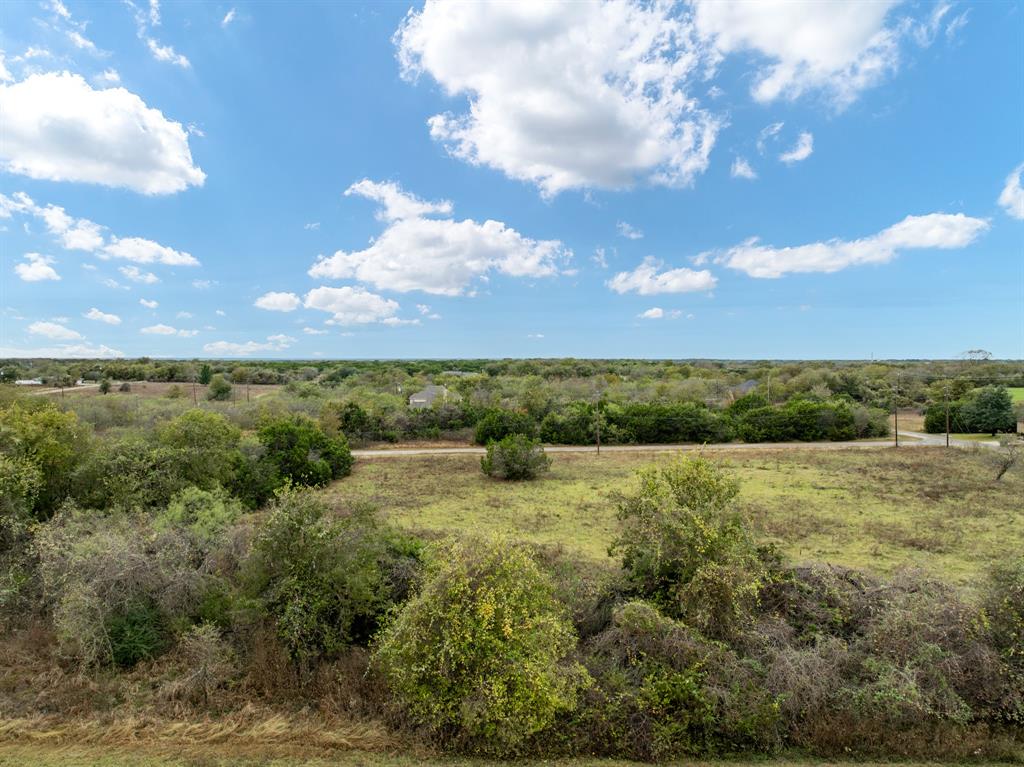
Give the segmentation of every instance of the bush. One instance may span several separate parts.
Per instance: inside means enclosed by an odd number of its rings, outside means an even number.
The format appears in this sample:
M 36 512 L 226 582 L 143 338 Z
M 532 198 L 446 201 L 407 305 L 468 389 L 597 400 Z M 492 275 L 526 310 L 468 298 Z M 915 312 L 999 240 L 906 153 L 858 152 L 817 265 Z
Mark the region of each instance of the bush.
M 522 434 L 508 436 L 497 442 L 493 441 L 488 443 L 485 456 L 481 457 L 481 470 L 488 476 L 506 480 L 525 480 L 534 479 L 550 469 L 551 460 L 545 453 L 539 441 Z
M 475 429 L 475 442 L 480 445 L 485 445 L 493 441 L 498 441 L 512 434 L 522 434 L 531 437 L 536 436 L 537 427 L 535 421 L 526 413 L 508 410 L 496 409 L 487 412 L 477 423 Z
M 225 401 L 231 399 L 232 386 L 223 375 L 218 373 L 212 376 L 209 382 L 207 394 L 207 399 L 213 401 Z
M 300 485 L 317 486 L 325 484 L 332 479 L 344 477 L 350 473 L 353 460 L 347 441 L 342 433 L 335 437 L 328 437 L 315 421 L 305 416 L 298 416 L 265 420 L 258 432 L 258 437 L 265 450 L 265 456 L 275 467 L 280 478 Z
M 60 411 L 52 403 L 35 403 L 31 405 L 16 403 L 0 410 L 0 452 L 19 462 L 30 462 L 38 468 L 42 481 L 33 495 L 32 512 L 39 519 L 47 519 L 64 500 L 70 491 L 72 474 L 77 466 L 88 454 L 91 444 L 91 433 L 87 425 L 80 422 L 74 413 Z
M 841 400 L 820 402 L 804 399 L 790 401 L 784 405 L 750 409 L 743 414 L 737 423 L 737 432 L 741 439 L 750 442 L 822 441 L 826 440 L 837 441 L 854 439 L 858 436 L 857 427 L 853 411 L 848 403 Z
M 1023 684 L 1024 682 L 1024 556 L 994 566 L 990 572 L 983 598 L 983 607 L 994 645 Z M 1022 706 L 1020 723 L 1024 723 L 1024 708 Z
M 219 488 L 209 491 L 194 487 L 188 487 L 175 495 L 164 510 L 157 512 L 154 518 L 154 528 L 159 531 L 188 530 L 198 543 L 207 547 L 219 539 L 241 517 L 241 504 Z
M 407 595 L 419 556 L 416 543 L 380 524 L 369 510 L 360 510 L 340 521 L 326 520 L 324 505 L 307 491 L 287 490 L 278 495 L 269 518 L 257 536 L 243 569 L 246 594 L 274 621 L 278 635 L 298 670 L 308 672 L 324 658 L 334 657 L 352 644 L 366 645 L 377 630 L 384 614 Z
M 669 444 L 689 442 L 703 443 L 728 441 L 731 437 L 728 423 L 722 416 L 701 405 L 689 402 L 671 404 L 651 403 L 633 403 L 617 408 L 608 408 L 607 415 L 609 424 L 621 433 L 623 440 L 643 444 Z
M 232 424 L 221 414 L 198 409 L 191 409 L 167 422 L 157 426 L 157 442 L 175 452 L 174 471 L 185 483 L 207 488 L 226 483 L 230 478 L 241 434 L 240 430 Z
M 621 553 L 624 570 L 637 594 L 656 603 L 668 616 L 683 620 L 713 638 L 731 638 L 750 618 L 768 574 L 743 518 L 732 503 L 738 491 L 737 483 L 705 458 L 684 456 L 665 466 L 638 471 L 638 490 L 620 498 L 617 509 L 622 531 L 610 551 Z
M 586 693 L 584 706 L 573 723 L 575 752 L 650 760 L 663 760 L 695 755 L 715 755 L 743 750 L 763 752 L 776 750 L 781 744 L 779 698 L 767 691 L 762 670 L 741 661 L 735 653 L 718 643 L 708 641 L 682 623 L 663 617 L 654 607 L 643 602 L 629 602 L 615 609 L 611 626 L 588 642 L 583 651 L 583 661 L 596 683 Z
M 169 647 L 174 627 L 189 624 L 200 595 L 213 576 L 203 568 L 203 558 L 184 536 L 175 532 L 155 533 L 145 519 L 121 515 L 105 518 L 66 508 L 38 532 L 35 540 L 45 596 L 51 607 L 60 652 L 86 666 L 114 663 L 126 667 L 143 658 L 154 657 Z
M 105 628 L 110 645 L 110 658 L 113 663 L 123 669 L 133 668 L 140 661 L 155 658 L 164 652 L 170 643 L 170 634 L 165 616 L 155 602 L 147 598 L 142 598 L 135 602 L 122 606 L 107 617 Z
M 448 543 L 435 549 L 420 593 L 406 604 L 382 635 L 374 655 L 375 665 L 382 671 L 395 696 L 415 722 L 428 728 L 446 745 L 494 755 L 513 755 L 527 739 L 551 725 L 558 713 L 574 709 L 577 691 L 587 678 L 580 665 L 567 660 L 577 641 L 564 608 L 553 597 L 552 585 L 525 548 L 502 538 Z
M 1001 432 L 1013 432 L 1017 429 L 1011 396 L 1004 386 L 988 386 L 979 390 L 965 402 L 962 408 L 962 417 L 971 433 L 990 433 L 994 436 Z

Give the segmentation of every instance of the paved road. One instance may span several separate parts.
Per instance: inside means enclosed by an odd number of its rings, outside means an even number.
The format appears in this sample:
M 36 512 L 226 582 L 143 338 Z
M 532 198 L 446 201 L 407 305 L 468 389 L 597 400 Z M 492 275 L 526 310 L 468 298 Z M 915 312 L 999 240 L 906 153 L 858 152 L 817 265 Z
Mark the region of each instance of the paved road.
M 946 442 L 945 434 L 932 434 L 919 432 L 901 431 L 899 433 L 901 437 L 911 437 L 918 440 L 917 444 L 928 446 L 945 446 Z M 949 442 L 950 446 L 961 447 L 965 448 L 976 447 L 997 448 L 1000 444 L 997 439 L 987 440 L 966 440 L 953 438 L 951 437 Z
M 603 446 L 600 451 L 609 453 L 662 452 L 712 450 L 716 451 L 782 449 L 815 449 L 826 450 L 849 449 L 866 449 L 892 447 L 893 440 L 867 440 L 862 441 L 816 442 L 758 443 L 723 443 L 704 446 L 693 444 L 655 445 L 621 445 Z M 485 453 L 484 447 L 445 447 L 358 449 L 352 451 L 354 456 L 371 458 L 428 455 L 481 455 Z M 914 447 L 944 445 L 944 436 L 901 431 L 900 436 L 912 439 L 901 443 L 901 447 Z M 595 446 L 552 446 L 544 448 L 547 453 L 596 453 Z M 981 442 L 953 439 L 950 444 L 957 447 L 994 447 L 999 445 L 995 442 Z

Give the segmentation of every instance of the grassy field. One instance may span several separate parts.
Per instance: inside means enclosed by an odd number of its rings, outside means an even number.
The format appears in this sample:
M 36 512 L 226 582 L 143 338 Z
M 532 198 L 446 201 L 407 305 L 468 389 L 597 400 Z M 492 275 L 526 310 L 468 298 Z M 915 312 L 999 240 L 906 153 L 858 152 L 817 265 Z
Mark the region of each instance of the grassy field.
M 342 751 L 330 756 L 275 755 L 273 751 L 247 755 L 210 748 L 196 750 L 127 748 L 107 749 L 79 747 L 0 746 L 0 765 L 26 767 L 410 767 L 484 767 L 509 763 L 461 759 L 435 759 L 354 751 Z M 691 761 L 674 763 L 691 767 L 762 767 L 766 764 L 776 767 L 822 767 L 846 764 L 858 767 L 875 767 L 881 763 L 867 762 L 846 763 L 823 760 L 774 760 L 768 761 Z M 639 763 L 612 760 L 555 760 L 533 761 L 515 761 L 517 767 L 625 767 Z M 899 762 L 900 767 L 925 767 L 926 763 Z M 975 767 L 983 767 L 995 763 L 972 762 Z
M 740 503 L 763 539 L 775 542 L 794 561 L 824 561 L 889 574 L 905 566 L 919 567 L 959 584 L 969 584 L 995 558 L 1024 550 L 1021 500 L 1024 495 L 1024 469 L 1018 467 L 997 483 L 991 452 L 935 448 L 873 450 L 767 450 L 707 453 L 736 473 L 741 482 Z M 556 544 L 594 561 L 608 561 L 607 547 L 616 535 L 615 494 L 630 490 L 636 469 L 668 458 L 662 453 L 555 454 L 550 474 L 537 482 L 503 483 L 482 476 L 478 457 L 461 455 L 390 457 L 358 460 L 352 476 L 325 490 L 333 503 L 370 502 L 406 528 L 436 533 L 451 531 L 508 531 L 537 543 Z
M 1013 402 L 1024 402 L 1024 387 L 1012 387 L 1008 389 L 1011 396 Z
M 339 752 L 330 756 L 274 755 L 272 751 L 249 755 L 232 753 L 211 748 L 197 750 L 147 749 L 138 748 L 104 749 L 77 746 L 56 748 L 33 746 L 0 746 L 0 765 L 26 767 L 408 767 L 415 765 L 426 767 L 482 767 L 509 763 L 461 759 L 428 759 L 399 755 L 390 755 L 356 751 Z M 843 764 L 859 767 L 875 767 L 880 763 L 868 762 L 845 763 L 822 760 L 775 760 L 767 761 L 686 761 L 687 767 L 762 767 L 766 764 L 776 767 L 824 767 Z M 638 763 L 610 760 L 545 760 L 514 762 L 519 767 L 623 767 Z M 925 763 L 899 762 L 900 767 L 925 767 Z M 994 763 L 971 762 L 976 767 Z
M 130 382 L 130 394 L 145 398 L 165 398 L 172 387 L 177 386 L 188 400 L 192 398 L 193 390 L 192 383 L 149 382 Z M 126 394 L 118 391 L 121 382 L 112 382 L 111 391 L 106 395 L 102 395 L 96 386 L 66 388 L 63 392 L 63 397 L 126 396 Z M 281 389 L 282 385 L 272 384 L 253 384 L 248 387 L 251 400 Z M 36 395 L 59 399 L 62 395 L 60 391 L 52 392 L 49 387 L 25 387 L 26 393 L 41 392 L 51 392 Z M 242 401 L 246 399 L 246 385 L 233 385 L 233 398 Z M 207 387 L 201 384 L 195 384 L 196 398 L 205 401 Z

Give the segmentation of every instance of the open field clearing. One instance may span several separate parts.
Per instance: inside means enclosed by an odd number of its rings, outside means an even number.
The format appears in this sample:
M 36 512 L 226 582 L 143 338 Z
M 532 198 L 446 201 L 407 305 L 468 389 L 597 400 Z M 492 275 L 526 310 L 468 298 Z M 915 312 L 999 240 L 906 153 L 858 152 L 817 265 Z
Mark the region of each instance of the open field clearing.
M 26 767 L 153 767 L 410 767 L 415 764 L 430 767 L 482 767 L 509 763 L 447 758 L 427 758 L 359 751 L 344 751 L 325 756 L 289 755 L 273 749 L 262 749 L 249 753 L 242 749 L 208 747 L 193 749 L 136 746 L 112 749 L 80 746 L 59 747 L 35 746 L 0 746 L 0 765 Z M 624 767 L 641 763 L 612 760 L 522 760 L 515 763 L 523 767 L 542 765 L 549 767 Z M 855 764 L 859 767 L 875 767 L 884 763 L 870 762 L 847 763 L 819 760 L 773 759 L 770 763 L 773 767 L 826 767 L 830 765 Z M 675 763 L 689 767 L 751 767 L 768 763 L 764 761 L 690 761 Z M 900 761 L 901 767 L 925 767 L 926 763 Z M 998 764 L 994 762 L 971 762 L 978 767 Z
M 49 387 L 24 387 L 25 394 L 61 398 L 62 394 L 65 398 L 72 397 L 118 396 L 123 397 L 129 393 L 118 391 L 121 382 L 111 382 L 111 391 L 104 396 L 97 385 L 65 388 L 63 391 Z M 130 381 L 130 394 L 145 398 L 166 398 L 173 388 L 177 387 L 183 398 L 193 399 L 193 385 L 189 383 Z M 277 384 L 252 384 L 248 386 L 250 399 L 255 399 L 283 388 Z M 233 386 L 232 399 L 238 401 L 246 401 L 246 387 L 243 383 Z M 202 401 L 206 399 L 208 386 L 196 383 L 195 388 L 196 399 Z
M 725 453 L 707 450 L 741 479 L 740 502 L 763 537 L 778 544 L 787 555 L 797 561 L 824 561 L 889 574 L 905 566 L 920 567 L 965 586 L 996 557 L 1024 549 L 1024 531 L 1020 523 L 1024 473 L 1019 467 L 996 483 L 991 454 L 981 451 L 916 448 L 904 450 L 762 450 Z M 549 475 L 535 482 L 499 483 L 482 476 L 477 456 L 456 455 L 395 457 L 357 460 L 352 477 L 332 485 L 326 492 L 335 503 L 370 502 L 404 527 L 437 534 L 449 531 L 509 531 L 532 542 L 562 545 L 595 561 L 607 560 L 607 547 L 616 534 L 615 494 L 630 489 L 636 469 L 667 458 L 652 453 L 556 454 Z
M 1008 390 L 1010 394 L 1012 401 L 1016 403 L 1019 402 L 1024 402 L 1024 387 L 1009 387 Z

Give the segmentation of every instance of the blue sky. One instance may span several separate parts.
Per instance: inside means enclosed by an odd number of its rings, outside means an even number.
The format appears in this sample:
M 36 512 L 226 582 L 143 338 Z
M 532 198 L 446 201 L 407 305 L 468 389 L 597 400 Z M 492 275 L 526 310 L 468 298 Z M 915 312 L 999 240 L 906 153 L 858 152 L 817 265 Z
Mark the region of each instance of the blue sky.
M 0 111 L 5 126 L 0 144 L 0 355 L 301 358 L 573 356 L 594 357 L 835 358 L 950 357 L 981 347 L 1000 357 L 1024 358 L 1024 73 L 1024 17 L 1018 3 L 711 3 L 438 4 L 50 2 L 6 3 L 0 23 Z

